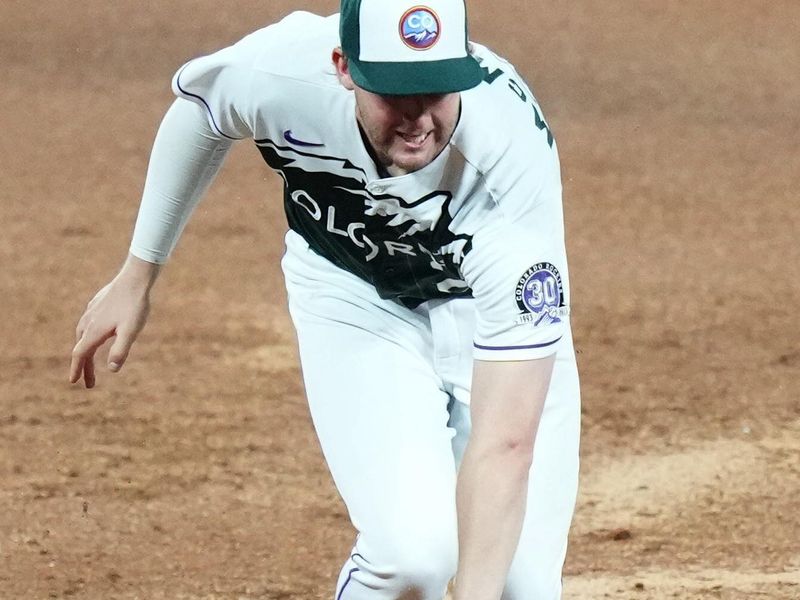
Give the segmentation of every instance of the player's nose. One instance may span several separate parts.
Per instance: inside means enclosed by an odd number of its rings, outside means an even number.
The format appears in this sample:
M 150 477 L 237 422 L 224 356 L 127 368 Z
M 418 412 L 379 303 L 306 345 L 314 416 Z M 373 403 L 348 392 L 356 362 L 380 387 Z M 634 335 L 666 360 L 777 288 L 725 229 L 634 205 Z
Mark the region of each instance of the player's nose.
M 411 95 L 407 96 L 398 96 L 396 99 L 396 108 L 402 115 L 406 119 L 410 121 L 415 121 L 426 114 L 430 112 L 431 107 L 435 102 L 435 97 L 428 95 Z

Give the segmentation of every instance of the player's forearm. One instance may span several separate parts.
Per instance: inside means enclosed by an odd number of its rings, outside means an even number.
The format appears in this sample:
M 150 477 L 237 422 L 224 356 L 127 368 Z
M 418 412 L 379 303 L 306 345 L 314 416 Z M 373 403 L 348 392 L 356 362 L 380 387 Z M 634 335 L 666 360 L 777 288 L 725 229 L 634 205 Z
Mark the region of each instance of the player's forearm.
M 170 108 L 162 122 L 152 150 L 142 199 L 130 249 L 131 253 L 144 261 L 160 264 L 166 262 L 191 214 L 213 181 L 231 145 L 231 141 L 224 139 L 209 128 L 203 108 L 180 98 Z
M 525 515 L 529 474 L 538 425 L 544 406 L 555 357 L 551 355 L 539 360 L 491 362 L 476 360 L 474 365 L 471 404 L 472 430 L 459 473 L 457 495 L 459 539 L 459 564 L 456 579 L 455 600 L 500 600 L 518 543 Z
M 518 543 L 525 512 L 531 453 L 526 447 L 513 448 L 508 446 L 480 447 L 469 442 L 459 473 L 457 494 L 459 538 L 459 564 L 456 579 L 455 600 L 500 600 L 509 568 Z

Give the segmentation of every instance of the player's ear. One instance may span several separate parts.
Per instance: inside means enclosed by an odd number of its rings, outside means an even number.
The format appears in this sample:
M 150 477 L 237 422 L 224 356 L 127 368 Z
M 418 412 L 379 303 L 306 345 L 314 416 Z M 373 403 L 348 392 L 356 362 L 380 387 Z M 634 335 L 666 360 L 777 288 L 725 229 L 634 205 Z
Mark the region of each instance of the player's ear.
M 341 48 L 342 47 L 336 47 L 332 52 L 332 61 L 336 70 L 337 77 L 340 83 L 347 89 L 352 91 L 355 87 L 349 72 L 348 61 Z

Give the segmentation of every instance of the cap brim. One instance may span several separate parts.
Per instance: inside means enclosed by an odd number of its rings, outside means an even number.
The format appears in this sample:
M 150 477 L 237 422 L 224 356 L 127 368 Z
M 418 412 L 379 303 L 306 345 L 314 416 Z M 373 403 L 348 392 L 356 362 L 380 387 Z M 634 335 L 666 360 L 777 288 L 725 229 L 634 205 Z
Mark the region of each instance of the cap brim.
M 477 86 L 484 78 L 483 70 L 475 59 L 470 55 L 466 57 L 436 61 L 402 62 L 373 62 L 359 61 L 349 58 L 348 62 L 350 74 L 356 85 L 370 92 L 382 95 L 401 95 L 442 94 L 467 90 Z

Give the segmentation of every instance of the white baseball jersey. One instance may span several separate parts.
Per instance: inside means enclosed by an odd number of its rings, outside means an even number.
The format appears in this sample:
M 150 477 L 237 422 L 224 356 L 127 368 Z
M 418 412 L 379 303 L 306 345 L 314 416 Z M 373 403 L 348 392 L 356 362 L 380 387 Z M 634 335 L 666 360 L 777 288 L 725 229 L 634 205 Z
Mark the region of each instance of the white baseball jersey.
M 369 151 L 356 119 L 355 96 L 338 82 L 330 54 L 338 44 L 338 18 L 295 12 L 278 23 L 251 34 L 233 46 L 186 63 L 173 78 L 174 93 L 205 106 L 211 127 L 224 137 L 234 139 L 253 138 L 266 163 L 285 181 L 285 207 L 290 229 L 302 236 L 314 251 L 373 285 L 381 297 L 395 300 L 411 308 L 431 299 L 474 296 L 477 312 L 474 357 L 484 360 L 514 360 L 538 358 L 555 352 L 568 324 L 569 286 L 563 235 L 560 172 L 555 142 L 535 100 L 513 67 L 484 47 L 473 43 L 473 52 L 487 74 L 479 87 L 461 93 L 461 114 L 450 143 L 432 163 L 417 172 L 395 177 L 382 177 Z

